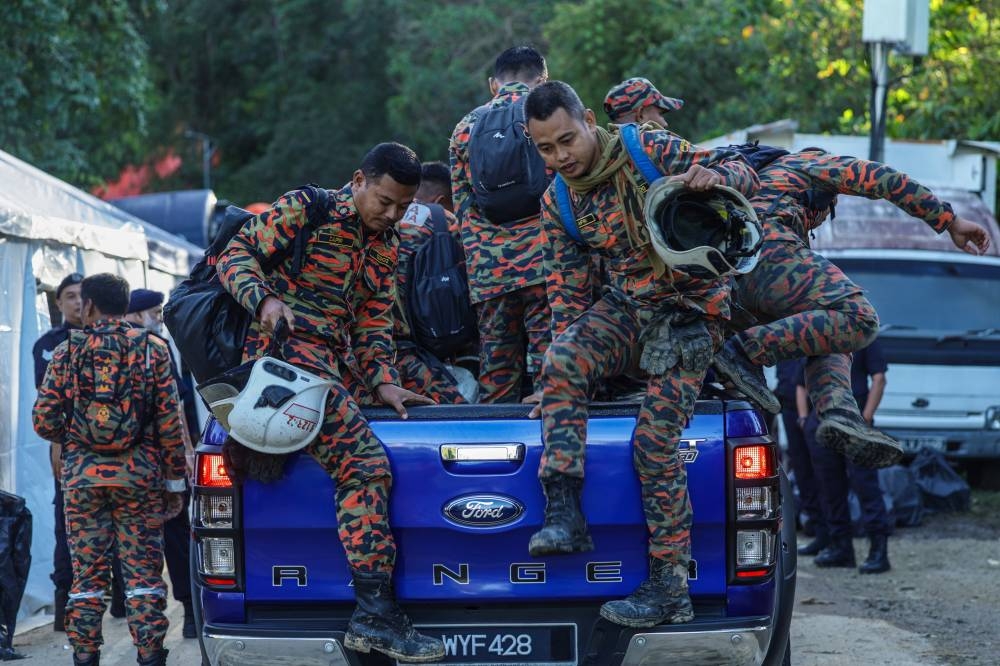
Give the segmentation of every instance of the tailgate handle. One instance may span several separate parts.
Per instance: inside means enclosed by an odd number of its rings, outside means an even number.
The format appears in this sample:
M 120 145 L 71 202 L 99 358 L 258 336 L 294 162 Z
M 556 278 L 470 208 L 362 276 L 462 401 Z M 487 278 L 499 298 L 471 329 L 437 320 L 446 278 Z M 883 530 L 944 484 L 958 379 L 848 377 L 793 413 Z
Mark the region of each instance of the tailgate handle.
M 441 445 L 440 453 L 442 461 L 485 461 L 508 462 L 521 462 L 524 458 L 526 446 L 522 443 L 506 443 L 504 444 L 491 444 L 485 445 L 479 444 L 471 445 L 449 444 Z

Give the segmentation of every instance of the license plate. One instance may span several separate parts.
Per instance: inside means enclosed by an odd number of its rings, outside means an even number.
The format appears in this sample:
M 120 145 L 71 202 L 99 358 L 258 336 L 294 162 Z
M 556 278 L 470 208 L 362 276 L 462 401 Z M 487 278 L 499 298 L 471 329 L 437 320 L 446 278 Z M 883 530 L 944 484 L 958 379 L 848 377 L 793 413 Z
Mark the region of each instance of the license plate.
M 568 666 L 576 664 L 576 625 L 546 625 L 430 625 L 416 626 L 422 633 L 440 639 L 444 643 L 446 652 L 444 660 L 434 663 L 467 666 L 501 664 L 528 664 L 538 666 Z
M 944 438 L 936 437 L 914 437 L 910 438 L 903 438 L 899 440 L 902 447 L 905 451 L 917 453 L 921 448 L 928 448 L 939 451 L 945 449 L 945 442 Z

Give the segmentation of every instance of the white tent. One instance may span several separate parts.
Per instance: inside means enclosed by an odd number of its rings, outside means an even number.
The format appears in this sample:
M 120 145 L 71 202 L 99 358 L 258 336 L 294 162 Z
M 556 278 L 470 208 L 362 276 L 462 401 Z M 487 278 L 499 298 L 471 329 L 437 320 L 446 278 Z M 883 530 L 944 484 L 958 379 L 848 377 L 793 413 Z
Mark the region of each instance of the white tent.
M 166 293 L 188 274 L 191 263 L 203 254 L 199 248 L 57 179 L 0 150 L 0 362 L 0 489 L 25 497 L 33 517 L 32 566 L 19 614 L 22 618 L 52 604 L 53 588 L 50 579 L 54 543 L 53 480 L 48 459 L 48 445 L 33 432 L 31 412 L 36 395 L 33 374 L 32 345 L 51 325 L 46 291 L 52 292 L 65 275 L 74 272 L 89 274 L 108 271 L 126 278 L 133 288 L 146 287 Z

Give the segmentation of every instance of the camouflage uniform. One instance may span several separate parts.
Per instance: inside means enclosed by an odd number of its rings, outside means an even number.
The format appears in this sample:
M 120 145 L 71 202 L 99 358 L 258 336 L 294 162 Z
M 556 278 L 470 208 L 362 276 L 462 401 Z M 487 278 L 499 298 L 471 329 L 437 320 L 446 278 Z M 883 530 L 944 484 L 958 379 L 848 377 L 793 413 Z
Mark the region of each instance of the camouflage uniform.
M 550 340 L 549 323 L 551 315 L 545 295 L 539 222 L 537 217 L 511 224 L 494 224 L 484 218 L 476 206 L 469 160 L 469 141 L 479 110 L 473 110 L 460 121 L 452 134 L 449 151 L 452 175 L 453 196 L 465 251 L 471 300 L 477 307 L 480 338 L 480 402 L 517 402 L 520 397 L 521 382 L 525 371 L 534 376 L 536 390 L 542 361 Z M 528 85 L 516 82 L 502 86 L 490 104 L 495 108 L 511 104 L 528 92 Z
M 160 649 L 169 624 L 164 614 L 166 589 L 162 578 L 163 560 L 163 481 L 165 472 L 172 478 L 183 478 L 186 474 L 176 385 L 171 372 L 169 351 L 164 343 L 125 322 L 106 319 L 94 323 L 56 348 L 38 395 L 33 414 L 35 431 L 44 439 L 63 443 L 62 484 L 64 488 L 66 526 L 73 562 L 73 582 L 66 611 L 66 633 L 77 653 L 96 653 L 102 644 L 101 619 L 105 609 L 104 592 L 110 581 L 110 551 L 116 542 L 126 588 L 126 603 L 129 628 L 141 656 Z M 154 416 L 141 442 L 119 454 L 99 454 L 87 445 L 78 419 L 70 419 L 67 409 L 80 385 L 85 390 L 115 380 L 110 374 L 146 363 L 145 381 Z
M 604 101 L 604 109 L 613 122 L 631 113 L 638 111 L 644 107 L 654 105 L 667 112 L 680 110 L 684 104 L 684 100 L 663 96 L 648 79 L 641 77 L 634 77 L 621 82 L 609 90 Z
M 552 310 L 552 343 L 546 355 L 542 375 L 543 453 L 538 474 L 543 481 L 561 475 L 583 478 L 589 392 L 600 378 L 622 373 L 638 360 L 639 336 L 657 315 L 672 313 L 706 321 L 715 346 L 721 344 L 722 322 L 729 317 L 730 280 L 700 280 L 671 270 L 655 278 L 649 255 L 652 251 L 643 225 L 644 242 L 632 248 L 616 190 L 610 179 L 582 195 L 570 190 L 578 228 L 587 246 L 574 242 L 564 229 L 552 186 L 543 196 L 542 223 L 545 252 L 546 287 Z M 692 414 L 706 370 L 690 370 L 677 365 L 661 376 L 650 378 L 633 437 L 634 461 L 640 480 L 648 529 L 650 555 L 686 571 L 690 553 L 691 512 L 684 468 L 676 454 L 680 431 Z M 718 164 L 733 154 L 717 150 L 702 150 L 665 131 L 642 132 L 642 144 L 654 163 L 667 175 L 683 174 L 693 164 L 712 166 L 723 176 L 725 183 L 749 195 L 758 185 L 753 171 L 740 160 Z M 606 286 L 601 300 L 593 303 L 591 254 L 594 250 L 604 257 Z M 630 160 L 623 168 L 634 170 L 637 183 L 643 181 Z
M 392 572 L 396 550 L 387 515 L 391 475 L 385 451 L 364 417 L 355 393 L 373 393 L 381 383 L 400 385 L 399 374 L 393 365 L 392 308 L 396 300 L 395 277 L 398 240 L 393 229 L 378 235 L 367 232 L 354 205 L 351 184 L 331 193 L 327 221 L 312 231 L 305 253 L 304 269 L 296 279 L 289 276 L 293 258 L 287 258 L 266 276 L 260 267 L 269 257 L 286 251 L 308 220 L 305 191 L 286 193 L 268 210 L 249 221 L 233 238 L 218 258 L 217 269 L 223 284 L 248 311 L 256 313 L 267 295 L 279 297 L 294 313 L 294 331 L 281 348 L 285 361 L 336 381 L 327 400 L 326 415 L 319 435 L 305 450 L 317 460 L 335 481 L 339 535 L 353 570 Z M 247 336 L 244 360 L 259 358 L 271 341 L 255 320 Z
M 413 342 L 404 300 L 408 287 L 410 267 L 413 255 L 434 234 L 428 206 L 418 203 L 412 203 L 398 224 L 399 237 L 398 264 L 396 274 L 397 298 L 393 308 L 394 322 L 393 336 L 396 342 L 396 367 L 399 372 L 403 388 L 431 398 L 440 404 L 457 404 L 466 402 L 453 379 L 441 363 L 427 352 L 419 349 Z M 449 229 L 460 243 L 460 235 L 457 220 L 449 211 L 444 210 Z
M 820 418 L 831 409 L 858 410 L 850 389 L 850 360 L 846 353 L 868 346 L 878 333 L 877 313 L 862 292 L 838 267 L 809 248 L 808 233 L 819 224 L 816 213 L 804 201 L 804 194 L 815 188 L 873 199 L 885 199 L 911 215 L 922 219 L 938 233 L 943 233 L 955 217 L 950 206 L 920 184 L 886 164 L 810 151 L 780 157 L 760 172 L 761 191 L 751 201 L 764 225 L 765 235 L 758 263 L 753 272 L 738 279 L 735 294 L 740 304 L 759 319 L 770 323 L 746 329 L 736 335 L 750 359 L 757 365 L 774 365 L 777 361 L 807 356 L 806 379 L 811 399 Z

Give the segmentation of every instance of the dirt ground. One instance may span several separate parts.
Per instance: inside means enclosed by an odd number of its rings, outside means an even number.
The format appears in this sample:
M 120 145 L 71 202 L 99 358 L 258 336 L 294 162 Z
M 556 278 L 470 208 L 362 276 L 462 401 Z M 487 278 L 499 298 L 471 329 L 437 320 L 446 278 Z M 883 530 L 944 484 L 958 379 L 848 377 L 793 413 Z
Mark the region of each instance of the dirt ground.
M 890 539 L 889 552 L 892 570 L 884 574 L 862 576 L 853 569 L 819 569 L 812 564 L 812 558 L 800 558 L 795 611 L 792 628 L 793 664 L 807 666 L 889 664 L 997 664 L 1000 647 L 1000 529 L 1000 492 L 974 491 L 971 511 L 962 513 L 938 513 L 927 516 L 920 527 L 898 528 Z M 855 539 L 855 548 L 859 563 L 867 555 L 867 540 Z
M 817 569 L 809 558 L 800 558 L 795 610 L 791 629 L 792 663 L 798 666 L 924 666 L 991 665 L 999 663 L 1000 591 L 1000 492 L 976 491 L 970 512 L 928 515 L 920 527 L 898 528 L 889 543 L 892 571 L 879 575 L 860 576 L 855 569 Z M 69 664 L 70 655 L 64 634 L 55 634 L 48 623 L 15 637 L 14 648 L 32 658 L 24 663 L 40 666 Z M 135 654 L 124 621 L 106 617 L 102 666 L 135 664 Z M 168 609 L 171 625 L 165 646 L 170 649 L 169 666 L 193 666 L 201 663 L 196 641 L 180 637 L 181 607 L 171 600 Z M 859 562 L 867 555 L 867 541 L 857 538 L 855 547 Z

